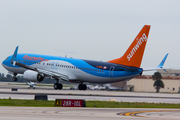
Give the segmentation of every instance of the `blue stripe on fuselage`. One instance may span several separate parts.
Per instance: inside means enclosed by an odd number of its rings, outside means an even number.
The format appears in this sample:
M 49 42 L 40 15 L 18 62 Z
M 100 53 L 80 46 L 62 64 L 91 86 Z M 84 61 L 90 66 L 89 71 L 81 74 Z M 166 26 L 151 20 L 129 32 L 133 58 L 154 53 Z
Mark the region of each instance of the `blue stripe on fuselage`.
M 119 65 L 111 63 L 95 61 L 88 60 L 84 60 L 72 58 L 61 57 L 55 56 L 42 55 L 36 54 L 21 53 L 17 55 L 17 58 L 18 62 L 28 65 L 32 65 L 39 62 L 46 61 L 50 63 L 51 63 L 51 60 L 58 60 L 65 61 L 75 66 L 76 67 L 83 68 L 87 68 L 85 69 L 78 69 L 95 76 L 104 77 L 109 77 L 110 75 L 109 71 L 111 66 L 114 66 L 113 73 L 113 77 L 117 77 L 128 76 L 132 75 L 139 74 L 143 71 L 142 70 L 141 68 L 137 68 L 136 67 L 137 71 L 131 72 L 124 68 L 123 67 L 122 65 Z M 17 67 L 18 69 L 18 66 L 12 66 L 11 62 L 10 61 L 12 57 L 12 54 L 7 61 L 5 60 L 3 64 L 4 64 L 11 67 Z M 29 62 L 24 62 L 24 61 L 28 61 Z M 96 70 L 98 71 L 93 71 Z M 101 69 L 101 73 L 100 71 Z

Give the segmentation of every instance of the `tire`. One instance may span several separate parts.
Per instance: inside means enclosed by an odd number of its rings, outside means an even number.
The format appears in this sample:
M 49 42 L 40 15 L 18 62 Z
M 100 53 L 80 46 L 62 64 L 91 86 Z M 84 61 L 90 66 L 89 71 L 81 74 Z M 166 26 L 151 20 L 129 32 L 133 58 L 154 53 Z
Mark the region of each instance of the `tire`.
M 79 84 L 78 89 L 81 90 L 82 90 L 82 84 Z
M 86 90 L 87 88 L 86 84 L 82 84 L 82 90 Z
M 58 88 L 58 84 L 56 82 L 54 85 L 54 89 L 57 90 Z
M 60 91 L 63 87 L 63 86 L 60 82 L 60 84 L 58 84 L 58 88 Z
M 12 80 L 14 81 L 17 81 L 17 78 L 15 77 L 14 76 Z

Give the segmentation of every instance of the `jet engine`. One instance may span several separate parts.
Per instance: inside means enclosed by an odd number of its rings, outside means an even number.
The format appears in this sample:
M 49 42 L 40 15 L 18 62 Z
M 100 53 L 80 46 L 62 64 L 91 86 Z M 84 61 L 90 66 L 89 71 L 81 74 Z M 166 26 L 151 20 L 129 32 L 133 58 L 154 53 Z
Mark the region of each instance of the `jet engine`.
M 45 77 L 37 72 L 30 70 L 26 70 L 23 75 L 23 78 L 29 81 L 37 82 L 41 82 L 44 78 Z

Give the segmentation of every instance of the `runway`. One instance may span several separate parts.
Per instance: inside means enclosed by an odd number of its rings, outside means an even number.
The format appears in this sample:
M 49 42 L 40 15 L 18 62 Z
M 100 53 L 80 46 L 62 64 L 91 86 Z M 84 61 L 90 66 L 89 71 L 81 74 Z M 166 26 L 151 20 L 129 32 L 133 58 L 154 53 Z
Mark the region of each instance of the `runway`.
M 132 120 L 130 119 L 137 120 L 170 120 L 168 119 L 174 120 L 178 120 L 180 117 L 180 112 L 179 110 L 171 109 L 135 109 L 127 108 L 129 109 L 115 108 L 72 108 L 52 107 L 0 107 L 0 115 L 2 120 L 15 120 L 13 119 L 22 120 L 30 120 L 34 119 L 37 120 L 47 120 L 51 119 L 56 120 L 62 120 L 66 119 L 71 120 L 85 120 L 83 119 L 89 120 L 93 120 L 91 119 L 98 120 Z M 133 112 L 137 114 L 133 115 L 121 115 L 121 113 L 127 113 L 125 114 L 132 113 Z
M 57 90 L 49 89 L 51 90 L 45 89 L 18 89 L 18 91 L 11 91 L 11 88 L 0 88 L 0 98 L 2 99 L 4 98 L 9 99 L 7 98 L 16 99 L 34 99 L 34 95 L 39 94 L 43 94 L 48 95 L 48 100 L 63 99 L 82 99 L 94 101 L 94 100 L 105 101 L 109 101 L 126 102 L 139 102 L 158 103 L 180 103 L 180 96 L 179 94 L 157 93 L 141 93 L 131 92 L 113 91 L 93 91 L 89 90 L 85 91 L 73 90 Z
M 47 120 L 51 119 L 55 120 L 59 119 L 78 120 L 83 120 L 85 119 L 90 120 L 94 119 L 99 120 L 120 120 L 118 119 L 125 120 L 132 120 L 130 119 L 139 120 L 168 120 L 170 119 L 177 120 L 180 118 L 180 110 L 176 109 L 159 109 L 125 108 L 72 108 L 52 107 L 0 107 L 0 115 L 2 120 L 12 120 L 16 119 L 21 120 L 30 120 L 34 119 L 39 120 Z M 73 90 L 55 90 L 47 88 L 39 89 L 30 89 L 18 87 L 19 86 L 0 86 L 0 98 L 23 99 L 34 99 L 35 94 L 44 94 L 48 95 L 48 100 L 63 99 L 83 99 L 87 100 L 112 101 L 134 102 L 138 102 L 171 103 L 180 103 L 180 94 L 158 93 L 143 93 L 133 92 L 111 91 L 93 91 L 89 90 L 85 91 Z M 18 91 L 10 91 L 14 88 L 18 88 Z

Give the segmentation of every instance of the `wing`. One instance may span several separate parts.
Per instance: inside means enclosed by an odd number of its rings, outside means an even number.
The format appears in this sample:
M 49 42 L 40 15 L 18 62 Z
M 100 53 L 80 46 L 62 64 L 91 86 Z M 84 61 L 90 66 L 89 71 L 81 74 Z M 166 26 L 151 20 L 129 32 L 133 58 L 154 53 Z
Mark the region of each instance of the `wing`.
M 69 77 L 68 76 L 57 72 L 51 71 L 46 70 L 37 68 L 20 63 L 16 62 L 15 61 L 15 65 L 16 65 L 23 68 L 30 70 L 35 71 L 42 75 L 43 76 L 51 78 L 58 80 L 60 80 L 69 81 Z

